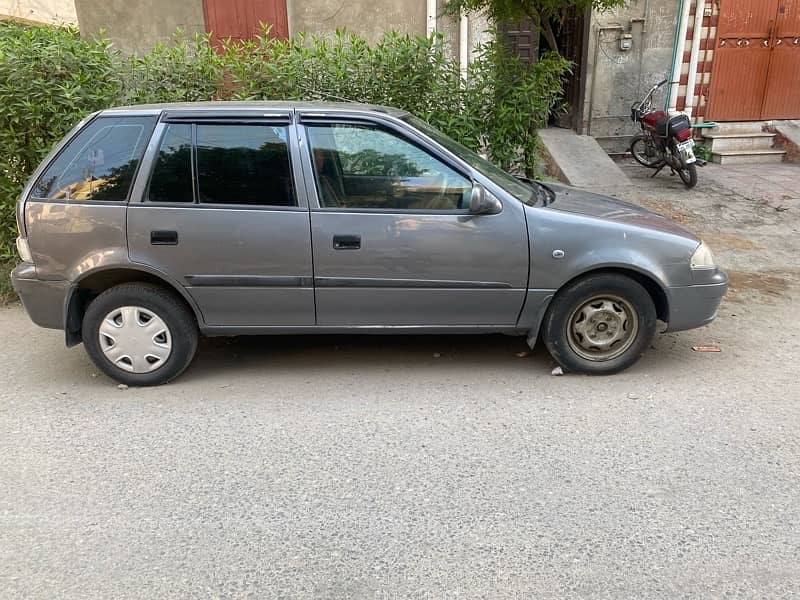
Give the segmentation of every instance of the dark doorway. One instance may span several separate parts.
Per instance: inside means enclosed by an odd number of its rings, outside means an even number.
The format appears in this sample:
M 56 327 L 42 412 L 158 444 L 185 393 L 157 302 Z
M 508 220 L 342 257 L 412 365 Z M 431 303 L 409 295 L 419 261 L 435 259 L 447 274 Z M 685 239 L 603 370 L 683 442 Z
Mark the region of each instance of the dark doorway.
M 567 77 L 564 90 L 566 110 L 552 116 L 552 123 L 560 127 L 576 129 L 581 121 L 581 114 L 583 107 L 583 79 L 585 59 L 586 26 L 589 21 L 586 17 L 586 12 L 569 8 L 561 22 L 552 24 L 559 53 L 574 64 L 572 73 Z M 531 19 L 527 18 L 503 23 L 499 27 L 500 40 L 510 52 L 528 65 L 534 64 L 541 54 L 549 50 L 548 44 L 534 27 Z
M 573 62 L 573 69 L 566 82 L 564 92 L 564 98 L 567 104 L 566 111 L 556 115 L 556 124 L 561 127 L 577 130 L 578 126 L 581 121 L 581 114 L 583 109 L 586 32 L 586 25 L 589 21 L 586 17 L 586 12 L 577 10 L 571 6 L 560 25 L 554 27 L 560 55 Z

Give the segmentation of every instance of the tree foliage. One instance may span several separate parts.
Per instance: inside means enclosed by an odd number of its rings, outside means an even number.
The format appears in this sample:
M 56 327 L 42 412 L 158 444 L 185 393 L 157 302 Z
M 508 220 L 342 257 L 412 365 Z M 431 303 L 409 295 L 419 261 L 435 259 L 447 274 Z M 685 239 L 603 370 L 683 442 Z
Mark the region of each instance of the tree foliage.
M 582 12 L 590 9 L 603 11 L 627 5 L 628 0 L 447 0 L 445 4 L 445 14 L 457 15 L 463 12 L 486 11 L 496 24 L 507 21 L 512 21 L 529 18 L 546 39 L 551 51 L 558 52 L 556 40 L 552 25 L 563 21 L 566 16 L 570 11 L 575 10 Z

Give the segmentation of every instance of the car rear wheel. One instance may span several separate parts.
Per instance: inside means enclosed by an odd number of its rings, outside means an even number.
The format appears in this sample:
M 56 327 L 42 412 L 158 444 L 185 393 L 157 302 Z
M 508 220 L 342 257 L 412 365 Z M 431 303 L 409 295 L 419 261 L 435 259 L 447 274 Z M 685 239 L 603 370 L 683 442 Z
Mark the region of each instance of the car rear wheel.
M 605 273 L 587 277 L 570 284 L 556 295 L 545 317 L 542 328 L 542 335 L 544 342 L 554 359 L 567 371 L 592 374 L 611 374 L 624 370 L 636 362 L 652 340 L 655 332 L 657 316 L 654 304 L 648 292 L 641 284 L 623 275 Z
M 108 289 L 92 301 L 85 314 L 82 327 L 83 339 L 88 354 L 97 367 L 112 378 L 127 385 L 138 386 L 158 385 L 172 380 L 185 370 L 192 361 L 197 348 L 198 334 L 195 319 L 188 307 L 175 295 L 155 285 L 143 283 L 126 283 Z

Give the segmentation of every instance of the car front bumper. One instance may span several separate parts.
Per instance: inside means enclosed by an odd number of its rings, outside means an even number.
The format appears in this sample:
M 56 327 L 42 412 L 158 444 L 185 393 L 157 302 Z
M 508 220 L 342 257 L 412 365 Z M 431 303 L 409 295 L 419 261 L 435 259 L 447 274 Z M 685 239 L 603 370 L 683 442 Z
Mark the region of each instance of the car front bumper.
M 669 319 L 667 331 L 680 331 L 705 326 L 716 318 L 720 303 L 728 288 L 728 277 L 722 270 L 717 270 L 709 278 L 709 282 L 668 288 Z
M 41 327 L 57 329 L 64 329 L 64 313 L 65 301 L 71 286 L 68 281 L 57 281 L 41 280 L 36 277 L 36 271 L 34 265 L 27 263 L 21 263 L 11 273 L 12 286 L 19 296 L 26 311 L 33 322 Z

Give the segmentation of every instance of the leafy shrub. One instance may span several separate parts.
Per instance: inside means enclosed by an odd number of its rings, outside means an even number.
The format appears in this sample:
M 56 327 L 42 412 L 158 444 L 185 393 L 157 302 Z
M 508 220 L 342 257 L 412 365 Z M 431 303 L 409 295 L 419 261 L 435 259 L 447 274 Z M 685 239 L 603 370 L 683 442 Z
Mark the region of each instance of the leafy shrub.
M 143 104 L 148 103 L 205 101 L 218 99 L 223 92 L 224 68 L 222 60 L 210 43 L 210 36 L 196 35 L 187 39 L 179 29 L 170 44 L 158 43 L 150 53 L 139 56 L 134 55 L 121 62 L 118 55 L 124 75 L 123 89 L 118 104 Z
M 184 37 L 179 31 L 172 43 L 158 45 L 146 55 L 125 57 L 107 42 L 82 40 L 75 29 L 26 26 L 0 21 L 0 184 L 0 259 L 11 257 L 15 233 L 14 204 L 23 184 L 47 152 L 76 122 L 92 111 L 116 105 L 156 102 L 231 99 L 337 100 L 390 105 L 410 111 L 509 170 L 532 174 L 537 155 L 537 128 L 545 124 L 548 114 L 557 106 L 563 78 L 571 64 L 556 55 L 546 55 L 531 69 L 507 55 L 499 44 L 491 43 L 480 48 L 477 58 L 470 64 L 467 81 L 463 81 L 456 61 L 447 57 L 441 36 L 422 38 L 390 32 L 372 47 L 364 39 L 340 32 L 328 37 L 299 35 L 291 40 L 272 40 L 266 32 L 255 40 L 224 44 L 216 50 L 207 36 Z
M 224 59 L 229 77 L 231 98 L 243 99 L 341 100 L 394 106 L 414 113 L 469 147 L 486 152 L 491 159 L 505 169 L 532 174 L 538 151 L 536 130 L 544 125 L 549 114 L 558 105 L 564 78 L 572 63 L 553 53 L 545 55 L 533 68 L 508 55 L 501 44 L 491 43 L 479 47 L 476 59 L 470 64 L 466 81 L 462 81 L 458 63 L 446 57 L 441 37 L 416 37 L 390 32 L 377 44 L 371 47 L 359 36 L 338 32 L 332 37 L 300 35 L 289 41 L 274 40 L 265 35 L 254 40 L 226 47 Z
M 109 44 L 104 41 L 88 42 L 81 40 L 76 29 L 24 26 L 9 22 L 0 22 L 0 141 L 0 258 L 9 257 L 12 251 L 11 244 L 15 236 L 14 204 L 24 182 L 55 143 L 87 113 L 113 105 L 120 98 L 121 80 L 115 55 L 109 51 Z

